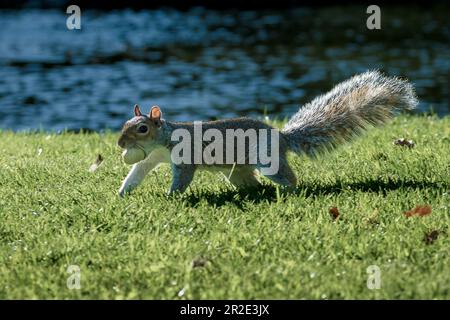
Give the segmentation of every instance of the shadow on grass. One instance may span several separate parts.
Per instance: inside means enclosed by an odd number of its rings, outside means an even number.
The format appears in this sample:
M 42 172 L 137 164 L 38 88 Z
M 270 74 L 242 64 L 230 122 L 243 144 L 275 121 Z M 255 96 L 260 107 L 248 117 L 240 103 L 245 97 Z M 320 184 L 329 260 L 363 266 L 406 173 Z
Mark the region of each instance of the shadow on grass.
M 339 180 L 332 184 L 321 184 L 301 183 L 293 190 L 284 190 L 279 192 L 285 197 L 295 195 L 305 197 L 310 197 L 328 195 L 337 195 L 346 192 L 359 191 L 373 193 L 381 193 L 385 195 L 390 191 L 402 189 L 432 189 L 436 188 L 449 189 L 450 185 L 443 182 L 436 183 L 424 181 L 402 180 L 396 180 L 390 179 L 386 181 L 368 179 L 363 181 L 348 183 Z M 235 190 L 230 189 L 213 192 L 209 190 L 200 190 L 183 195 L 183 198 L 189 205 L 194 206 L 205 199 L 210 205 L 219 206 L 232 204 L 244 211 L 246 203 L 277 202 L 278 199 L 275 185 L 262 185 L 258 187 Z
M 268 201 L 269 202 L 277 202 L 276 187 L 272 185 L 261 185 L 261 186 L 235 190 L 231 189 L 223 189 L 219 191 L 199 190 L 184 195 L 183 198 L 187 203 L 189 205 L 194 206 L 198 203 L 205 200 L 211 205 L 218 206 L 228 205 L 230 204 L 235 206 L 242 210 L 245 210 L 245 204 L 252 203 L 256 203 Z

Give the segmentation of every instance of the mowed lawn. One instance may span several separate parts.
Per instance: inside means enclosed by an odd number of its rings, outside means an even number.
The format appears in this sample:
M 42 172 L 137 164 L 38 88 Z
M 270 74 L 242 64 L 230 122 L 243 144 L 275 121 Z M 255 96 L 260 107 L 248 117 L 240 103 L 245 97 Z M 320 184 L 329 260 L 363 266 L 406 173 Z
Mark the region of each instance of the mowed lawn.
M 300 182 L 295 193 L 285 194 L 268 181 L 259 189 L 237 191 L 225 183 L 222 176 L 210 173 L 197 173 L 191 188 L 184 196 L 172 198 L 165 197 L 171 178 L 169 167 L 164 165 L 148 176 L 140 188 L 125 199 L 118 198 L 117 191 L 129 168 L 121 160 L 116 141 L 119 133 L 92 134 L 0 133 L 0 299 L 91 299 L 232 299 L 397 299 L 450 298 L 450 118 L 401 116 L 385 127 L 371 130 L 365 135 L 331 153 L 313 160 L 305 157 L 290 157 Z M 380 271 L 380 289 L 368 289 L 368 266 L 377 266 Z M 403 213 L 419 205 L 431 207 L 432 213 L 408 217 Z M 80 289 L 69 289 L 67 283 L 74 285 L 74 273 L 68 272 L 69 266 L 79 267 Z M 415 148 L 393 145 L 394 140 L 402 137 L 414 140 Z M 104 160 L 95 172 L 88 169 L 100 153 Z M 335 220 L 330 212 L 330 207 L 336 207 L 332 212 L 340 215 Z

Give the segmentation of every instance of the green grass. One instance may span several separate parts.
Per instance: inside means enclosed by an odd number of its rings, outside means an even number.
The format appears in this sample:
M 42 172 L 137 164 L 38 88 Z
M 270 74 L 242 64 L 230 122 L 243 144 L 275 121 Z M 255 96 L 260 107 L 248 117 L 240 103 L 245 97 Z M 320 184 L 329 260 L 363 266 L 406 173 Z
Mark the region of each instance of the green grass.
M 118 134 L 33 134 L 0 132 L 0 298 L 65 298 L 223 299 L 319 299 L 450 298 L 450 189 L 450 118 L 402 116 L 383 128 L 370 130 L 365 136 L 313 161 L 305 157 L 292 157 L 292 162 L 299 179 L 299 186 L 293 195 L 280 192 L 268 181 L 263 188 L 249 193 L 235 191 L 224 183 L 220 176 L 209 173 L 197 174 L 191 189 L 182 197 L 169 199 L 164 196 L 172 177 L 167 166 L 151 174 L 131 196 L 120 200 L 116 191 L 129 168 L 122 163 L 116 141 Z M 81 272 L 81 290 L 69 290 L 66 285 L 68 265 L 79 265 Z M 377 265 L 381 271 L 381 289 L 367 289 L 367 267 Z M 403 212 L 426 203 L 433 208 L 429 216 L 406 218 Z M 393 140 L 400 137 L 412 138 L 417 146 L 411 149 L 392 145 Z M 106 159 L 93 174 L 87 170 L 99 152 Z M 433 230 L 439 230 L 438 238 L 431 244 L 425 244 L 424 235 Z M 339 220 L 333 221 L 328 211 L 334 205 L 340 212 Z

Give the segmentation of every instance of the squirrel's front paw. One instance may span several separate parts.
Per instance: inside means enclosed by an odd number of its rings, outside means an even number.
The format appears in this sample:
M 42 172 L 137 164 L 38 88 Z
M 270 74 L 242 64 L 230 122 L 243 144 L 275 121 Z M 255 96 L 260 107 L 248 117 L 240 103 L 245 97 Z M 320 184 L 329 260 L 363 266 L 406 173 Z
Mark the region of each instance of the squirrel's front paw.
M 171 190 L 170 190 L 166 192 L 166 197 L 169 198 L 174 196 L 175 194 L 175 192 Z
M 120 188 L 118 192 L 118 195 L 122 198 L 123 198 L 128 194 L 130 193 L 131 189 L 129 188 Z
M 133 190 L 137 187 L 137 184 L 131 183 L 133 184 L 125 184 L 121 186 L 118 192 L 119 196 L 123 198 L 124 197 L 129 194 Z

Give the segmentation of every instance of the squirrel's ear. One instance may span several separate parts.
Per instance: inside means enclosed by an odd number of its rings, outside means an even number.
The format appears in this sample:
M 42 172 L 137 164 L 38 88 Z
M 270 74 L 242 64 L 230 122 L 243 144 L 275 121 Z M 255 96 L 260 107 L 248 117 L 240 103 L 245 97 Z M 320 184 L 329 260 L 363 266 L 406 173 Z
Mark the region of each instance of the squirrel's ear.
M 142 114 L 140 108 L 136 103 L 134 107 L 134 112 L 135 116 L 142 116 Z
M 149 116 L 150 119 L 158 126 L 162 125 L 161 124 L 161 120 L 162 114 L 161 109 L 157 106 L 153 106 L 150 111 Z

